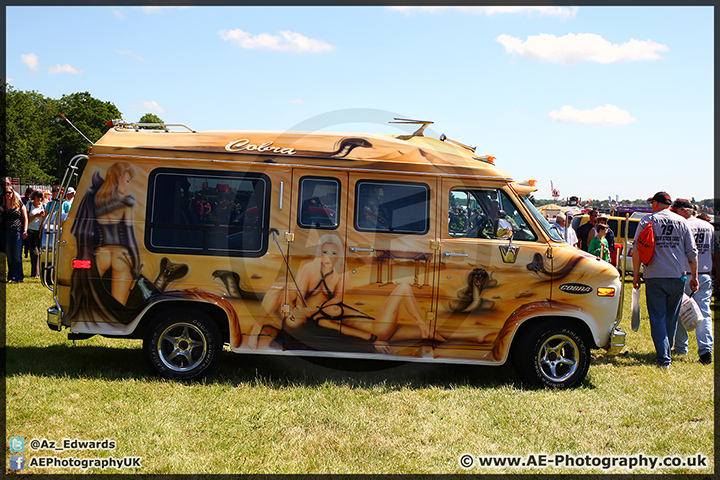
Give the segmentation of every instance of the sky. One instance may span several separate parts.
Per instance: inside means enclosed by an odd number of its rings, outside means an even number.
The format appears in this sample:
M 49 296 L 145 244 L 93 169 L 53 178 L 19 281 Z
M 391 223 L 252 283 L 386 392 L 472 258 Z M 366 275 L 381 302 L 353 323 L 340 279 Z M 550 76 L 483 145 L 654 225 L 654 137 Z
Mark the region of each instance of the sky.
M 663 189 L 673 198 L 712 199 L 714 172 L 714 12 L 713 7 L 142 7 L 37 7 L 6 6 L 6 78 L 15 90 L 35 91 L 52 98 L 87 90 L 94 98 L 114 103 L 127 121 L 137 121 L 146 113 L 154 113 L 166 122 L 184 124 L 196 130 L 295 130 L 405 134 L 415 128 L 387 123 L 396 117 L 433 121 L 424 134 L 436 138 L 441 135 L 477 147 L 477 154 L 496 156 L 496 165 L 518 181 L 537 180 L 536 198 L 551 199 L 551 185 L 560 192 L 560 199 L 573 195 L 585 199 L 644 199 Z

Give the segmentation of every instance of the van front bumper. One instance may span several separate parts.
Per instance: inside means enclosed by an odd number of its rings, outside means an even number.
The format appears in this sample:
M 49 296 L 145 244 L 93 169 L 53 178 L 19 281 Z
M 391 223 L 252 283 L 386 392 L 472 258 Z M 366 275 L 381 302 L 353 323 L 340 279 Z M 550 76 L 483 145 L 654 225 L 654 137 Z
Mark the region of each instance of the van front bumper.
M 611 336 L 609 346 L 607 349 L 607 354 L 611 355 L 615 355 L 619 354 L 625 345 L 626 333 L 622 330 L 616 327 L 613 332 Z

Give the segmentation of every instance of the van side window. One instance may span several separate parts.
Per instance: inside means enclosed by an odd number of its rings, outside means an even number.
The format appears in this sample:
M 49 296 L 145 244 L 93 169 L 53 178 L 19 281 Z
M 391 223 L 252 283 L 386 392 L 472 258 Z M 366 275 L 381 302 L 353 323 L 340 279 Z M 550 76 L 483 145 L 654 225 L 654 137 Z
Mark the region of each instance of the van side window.
M 497 189 L 454 189 L 450 191 L 448 218 L 448 233 L 451 238 L 473 238 L 496 239 L 500 231 L 512 229 L 514 240 L 536 241 L 538 236 L 529 228 L 528 223 L 504 191 Z
M 429 220 L 430 190 L 428 185 L 420 183 L 398 182 L 388 182 L 369 180 L 361 180 L 356 183 L 355 228 L 360 231 L 405 233 L 410 234 L 426 234 L 429 230 Z
M 147 249 L 154 252 L 259 257 L 267 251 L 268 239 L 269 202 L 271 187 L 270 179 L 265 174 L 247 173 L 227 174 L 194 170 L 156 169 L 149 177 L 147 216 L 147 224 L 145 232 L 145 241 Z
M 298 225 L 304 228 L 331 229 L 336 229 L 339 225 L 340 193 L 340 183 L 338 179 L 319 177 L 302 177 L 299 183 Z

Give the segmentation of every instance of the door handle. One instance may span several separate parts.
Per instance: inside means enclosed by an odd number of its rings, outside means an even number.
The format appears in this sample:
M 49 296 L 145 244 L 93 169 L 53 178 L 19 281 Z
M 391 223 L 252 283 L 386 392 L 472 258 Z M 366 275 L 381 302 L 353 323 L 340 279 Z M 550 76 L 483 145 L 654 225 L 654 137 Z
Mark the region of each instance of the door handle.
M 351 253 L 362 252 L 373 252 L 375 251 L 374 248 L 360 248 L 355 246 L 351 246 L 350 245 L 349 250 Z
M 444 251 L 443 256 L 447 258 L 450 257 L 467 257 L 470 255 L 465 253 L 459 253 L 445 252 Z

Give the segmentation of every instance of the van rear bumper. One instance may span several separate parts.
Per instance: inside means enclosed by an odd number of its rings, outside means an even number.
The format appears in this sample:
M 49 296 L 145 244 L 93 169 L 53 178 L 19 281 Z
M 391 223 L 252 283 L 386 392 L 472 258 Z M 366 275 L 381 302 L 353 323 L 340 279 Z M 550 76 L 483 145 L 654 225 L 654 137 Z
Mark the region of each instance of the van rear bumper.
M 626 333 L 622 330 L 616 327 L 615 328 L 611 335 L 609 345 L 607 349 L 607 354 L 611 355 L 615 355 L 619 354 L 622 349 L 625 345 Z

